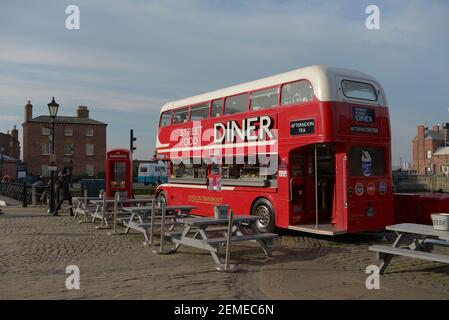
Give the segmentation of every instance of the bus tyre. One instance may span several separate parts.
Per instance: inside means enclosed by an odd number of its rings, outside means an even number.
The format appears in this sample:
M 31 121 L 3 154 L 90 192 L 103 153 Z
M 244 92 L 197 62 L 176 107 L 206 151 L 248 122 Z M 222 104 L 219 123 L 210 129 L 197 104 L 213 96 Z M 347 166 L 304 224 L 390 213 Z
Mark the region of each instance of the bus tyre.
M 157 195 L 156 199 L 158 203 L 163 203 L 167 204 L 167 197 L 165 192 L 163 191 L 162 191 Z
M 262 198 L 257 200 L 254 204 L 252 208 L 251 215 L 258 216 L 261 218 L 255 224 L 255 226 L 259 232 L 264 233 L 269 232 L 273 232 L 275 228 L 274 210 L 270 201 L 266 199 Z

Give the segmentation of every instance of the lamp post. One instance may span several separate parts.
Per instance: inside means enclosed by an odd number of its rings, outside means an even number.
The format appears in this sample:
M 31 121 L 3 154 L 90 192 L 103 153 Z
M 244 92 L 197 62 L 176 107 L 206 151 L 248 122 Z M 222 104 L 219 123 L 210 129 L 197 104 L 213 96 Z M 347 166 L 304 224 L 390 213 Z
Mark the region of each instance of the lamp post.
M 55 101 L 54 96 L 51 101 L 48 105 L 49 112 L 51 120 L 50 122 L 51 132 L 51 152 L 50 157 L 51 167 L 50 173 L 51 177 L 50 186 L 50 193 L 49 210 L 50 214 L 55 214 L 55 169 L 56 156 L 55 149 L 55 121 L 57 114 L 59 106 Z
M 3 154 L 5 149 L 3 148 L 5 147 L 0 147 L 0 180 L 4 179 L 3 178 L 3 156 L 4 158 Z

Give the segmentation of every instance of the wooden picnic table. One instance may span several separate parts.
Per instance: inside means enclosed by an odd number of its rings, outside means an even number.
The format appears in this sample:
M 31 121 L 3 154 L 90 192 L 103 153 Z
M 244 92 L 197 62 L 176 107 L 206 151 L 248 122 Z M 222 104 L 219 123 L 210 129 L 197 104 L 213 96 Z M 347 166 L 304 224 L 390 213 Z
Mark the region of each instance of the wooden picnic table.
M 128 233 L 130 229 L 143 233 L 146 243 L 152 244 L 151 238 L 149 240 L 147 230 L 154 226 L 160 226 L 161 224 L 162 208 L 155 208 L 155 221 L 151 220 L 152 207 L 123 207 L 122 210 L 129 213 L 131 216 L 119 219 L 126 228 L 125 233 Z M 165 207 L 166 216 L 164 217 L 170 221 L 164 222 L 166 226 L 170 226 L 170 231 L 172 231 L 175 226 L 181 224 L 176 220 L 180 217 L 189 216 L 191 211 L 197 208 L 196 206 L 182 205 L 170 205 Z M 178 215 L 173 213 L 178 212 Z
M 175 244 L 173 251 L 175 251 L 182 245 L 189 246 L 209 251 L 216 265 L 218 271 L 224 264 L 219 254 L 219 246 L 228 242 L 228 236 L 226 233 L 222 236 L 216 237 L 217 229 L 211 230 L 210 229 L 219 225 L 224 225 L 229 223 L 229 219 L 216 219 L 213 217 L 201 217 L 197 218 L 182 218 L 177 220 L 185 226 L 181 234 L 174 234 L 171 239 Z M 232 223 L 233 229 L 229 243 L 255 240 L 262 248 L 267 256 L 271 256 L 271 249 L 267 242 L 278 235 L 273 233 L 259 233 L 255 227 L 255 222 L 261 218 L 250 215 L 240 215 L 233 218 Z M 244 224 L 249 224 L 251 232 L 246 229 Z
M 396 238 L 391 246 L 381 245 L 373 245 L 369 247 L 369 250 L 377 252 L 377 257 L 380 263 L 379 268 L 379 273 L 383 274 L 394 256 L 403 256 L 431 261 L 449 264 L 449 255 L 438 254 L 433 252 L 434 245 L 449 246 L 449 231 L 445 231 L 435 230 L 432 225 L 428 225 L 409 223 L 403 223 L 385 227 L 387 228 L 385 229 L 396 233 Z

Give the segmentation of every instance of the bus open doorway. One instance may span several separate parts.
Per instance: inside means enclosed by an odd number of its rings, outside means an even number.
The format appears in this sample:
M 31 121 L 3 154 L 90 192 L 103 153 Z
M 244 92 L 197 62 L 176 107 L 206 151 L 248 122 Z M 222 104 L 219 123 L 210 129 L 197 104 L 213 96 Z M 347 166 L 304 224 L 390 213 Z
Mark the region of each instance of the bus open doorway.
M 290 156 L 290 210 L 291 216 L 289 229 L 311 233 L 330 235 L 345 233 L 345 231 L 335 226 L 333 219 L 335 196 L 336 167 L 335 144 L 331 143 L 318 144 L 308 145 L 291 151 Z

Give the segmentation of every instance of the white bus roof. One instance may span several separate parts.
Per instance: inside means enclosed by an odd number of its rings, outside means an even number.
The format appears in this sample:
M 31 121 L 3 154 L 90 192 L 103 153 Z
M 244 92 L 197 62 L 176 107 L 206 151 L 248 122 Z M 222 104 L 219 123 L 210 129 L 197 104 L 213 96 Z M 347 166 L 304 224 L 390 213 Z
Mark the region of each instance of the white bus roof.
M 353 70 L 319 65 L 315 65 L 307 67 L 252 81 L 205 93 L 187 98 L 169 102 L 163 105 L 161 112 L 195 104 L 241 93 L 255 90 L 297 80 L 305 79 L 311 82 L 316 97 L 321 101 L 338 101 L 338 93 L 336 85 L 336 76 L 346 77 L 350 79 L 366 80 L 374 82 L 381 89 L 380 85 L 374 78 L 367 74 Z M 385 102 L 382 91 L 381 100 Z

